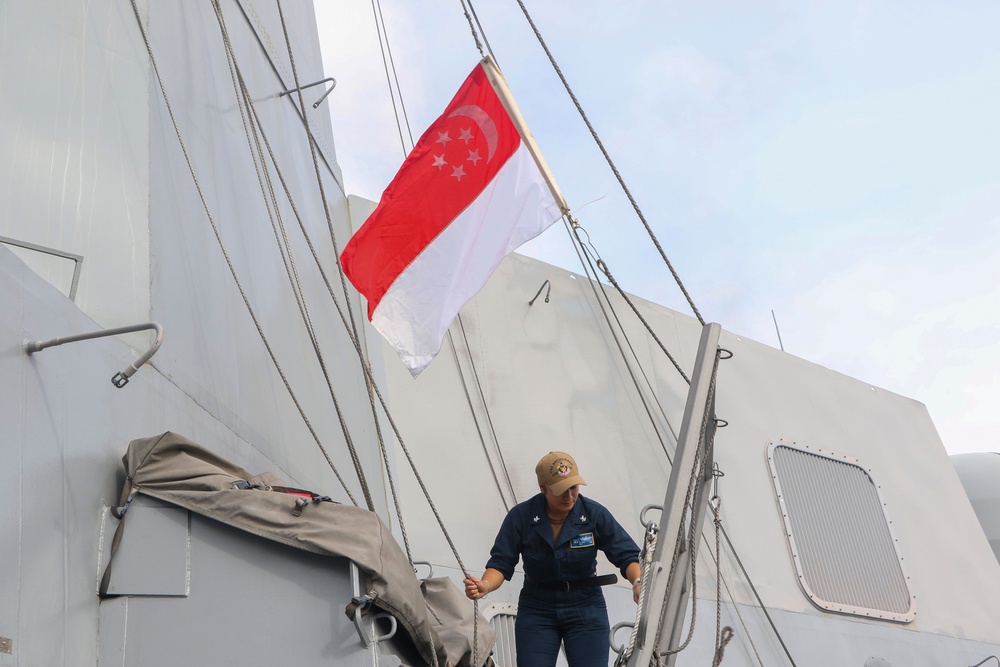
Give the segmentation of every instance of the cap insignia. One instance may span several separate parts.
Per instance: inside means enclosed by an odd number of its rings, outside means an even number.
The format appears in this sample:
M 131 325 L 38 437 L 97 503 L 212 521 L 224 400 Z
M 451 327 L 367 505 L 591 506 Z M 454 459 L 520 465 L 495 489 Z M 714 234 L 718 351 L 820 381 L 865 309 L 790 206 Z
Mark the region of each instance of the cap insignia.
M 564 459 L 557 459 L 552 465 L 550 469 L 550 474 L 557 475 L 561 477 L 566 477 L 573 471 L 568 461 Z

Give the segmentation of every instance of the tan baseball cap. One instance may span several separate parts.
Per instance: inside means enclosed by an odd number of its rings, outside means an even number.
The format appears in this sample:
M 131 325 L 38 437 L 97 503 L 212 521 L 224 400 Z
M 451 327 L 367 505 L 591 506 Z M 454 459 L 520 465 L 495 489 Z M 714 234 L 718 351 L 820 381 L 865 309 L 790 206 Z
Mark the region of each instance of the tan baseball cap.
M 574 485 L 586 485 L 586 481 L 580 476 L 576 462 L 569 454 L 562 452 L 550 452 L 540 460 L 536 466 L 535 470 L 539 486 L 547 486 L 552 493 L 560 495 Z

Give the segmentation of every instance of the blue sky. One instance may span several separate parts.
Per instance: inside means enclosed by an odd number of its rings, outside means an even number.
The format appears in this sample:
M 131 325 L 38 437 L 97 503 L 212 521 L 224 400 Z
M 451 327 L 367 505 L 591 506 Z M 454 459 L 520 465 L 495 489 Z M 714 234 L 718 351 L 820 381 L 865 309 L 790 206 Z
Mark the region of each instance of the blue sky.
M 703 315 L 731 331 L 778 346 L 771 311 L 775 311 L 785 348 L 793 354 L 925 403 L 949 452 L 1000 451 L 1000 48 L 1000 4 L 983 1 L 953 3 L 913 2 L 611 2 L 552 0 L 526 3 L 550 48 Z M 513 0 L 475 5 L 501 67 L 571 207 L 624 289 L 683 312 L 690 312 Z M 377 200 L 403 159 L 369 0 L 316 3 L 327 73 L 339 82 L 329 100 L 337 149 L 348 192 Z M 383 0 L 381 6 L 412 131 L 416 137 L 437 116 L 479 58 L 459 2 L 411 3 Z M 581 270 L 565 232 L 556 225 L 521 251 L 572 270 Z

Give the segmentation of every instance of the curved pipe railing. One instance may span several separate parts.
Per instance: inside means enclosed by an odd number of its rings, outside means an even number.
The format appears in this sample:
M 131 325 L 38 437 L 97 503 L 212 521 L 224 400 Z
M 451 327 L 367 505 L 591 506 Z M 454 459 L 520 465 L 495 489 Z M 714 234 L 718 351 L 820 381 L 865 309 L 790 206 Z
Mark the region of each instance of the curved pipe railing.
M 329 82 L 332 84 L 319 99 L 312 105 L 314 109 L 318 108 L 319 106 L 332 91 L 336 87 L 337 83 L 336 79 L 331 76 L 320 81 L 306 84 L 279 93 L 279 97 L 285 96 L 297 91 L 302 90 L 325 83 Z
M 30 355 L 47 348 L 74 342 L 118 335 L 145 330 L 152 330 L 156 333 L 155 338 L 148 349 L 132 364 L 112 377 L 112 383 L 118 388 L 124 387 L 128 382 L 131 376 L 156 353 L 162 343 L 164 333 L 161 325 L 154 322 L 146 323 L 51 339 L 47 341 L 37 341 L 24 343 L 25 352 Z

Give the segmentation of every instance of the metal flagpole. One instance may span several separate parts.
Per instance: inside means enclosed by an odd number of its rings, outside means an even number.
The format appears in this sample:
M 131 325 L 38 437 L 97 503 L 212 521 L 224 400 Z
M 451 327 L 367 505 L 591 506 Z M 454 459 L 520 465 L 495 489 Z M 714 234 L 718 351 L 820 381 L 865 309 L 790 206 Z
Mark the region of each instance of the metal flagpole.
M 570 210 L 547 164 L 514 100 L 513 96 L 492 56 L 486 56 L 481 63 L 489 81 L 534 160 L 561 211 L 565 215 L 570 215 Z

